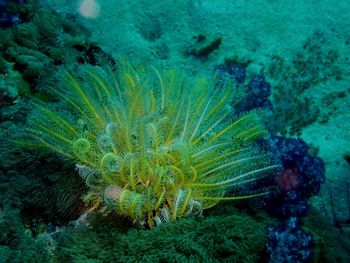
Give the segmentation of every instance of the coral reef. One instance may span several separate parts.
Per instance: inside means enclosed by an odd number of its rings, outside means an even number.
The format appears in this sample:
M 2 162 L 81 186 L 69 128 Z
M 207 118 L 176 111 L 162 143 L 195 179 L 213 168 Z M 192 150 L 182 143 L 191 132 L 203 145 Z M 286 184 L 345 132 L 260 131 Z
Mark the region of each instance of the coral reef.
M 302 229 L 300 227 L 300 223 L 298 217 L 291 217 L 279 227 L 269 226 L 267 230 L 267 252 L 269 255 L 268 263 L 283 263 L 306 262 L 311 262 L 313 255 L 312 249 L 313 245 L 313 238 L 311 234 L 307 233 Z
M 267 252 L 271 262 L 311 262 L 312 258 L 313 240 L 312 235 L 301 228 L 300 218 L 306 215 L 309 208 L 308 199 L 319 192 L 321 185 L 325 180 L 325 170 L 323 162 L 320 158 L 314 157 L 309 154 L 308 146 L 302 139 L 294 139 L 270 135 L 267 140 L 267 143 L 276 157 L 280 159 L 282 164 L 282 169 L 276 176 L 277 189 L 269 197 L 266 203 L 266 208 L 269 213 L 281 219 L 283 223 L 279 226 L 270 226 L 267 231 Z
M 226 73 L 233 77 L 235 83 L 233 87 L 234 99 L 230 102 L 234 110 L 235 114 L 240 114 L 247 111 L 255 109 L 264 109 L 268 117 L 271 113 L 268 112 L 272 109 L 272 105 L 269 99 L 271 93 L 271 89 L 270 85 L 262 74 L 256 74 L 252 76 L 250 80 L 246 80 L 246 71 L 247 63 L 241 63 L 231 59 L 227 59 L 224 64 L 219 65 L 215 68 L 217 72 Z
M 67 64 L 71 64 L 88 63 L 96 65 L 106 61 L 112 62 L 110 56 L 97 45 L 89 40 L 89 31 L 79 24 L 74 17 L 61 17 L 55 12 L 47 7 L 42 6 L 35 2 L 29 1 L 24 1 L 26 2 L 20 10 L 25 18 L 21 23 L 14 27 L 4 28 L 0 28 L 0 37 L 1 41 L 0 54 L 0 88 L 9 94 L 11 102 L 15 101 L 18 97 L 22 98 L 31 95 L 35 96 L 41 94 L 37 91 L 45 92 L 43 81 L 48 81 L 47 76 L 52 75 L 58 65 Z
M 230 75 L 232 75 L 237 84 L 239 84 L 244 83 L 244 82 L 246 79 L 246 71 L 247 63 L 239 63 L 238 61 L 232 60 L 226 60 L 224 64 L 217 67 L 217 70 L 221 72 L 226 72 Z
M 236 111 L 241 112 L 255 108 L 269 108 L 271 111 L 268 117 L 269 121 L 266 123 L 269 130 L 275 134 L 290 135 L 300 135 L 302 128 L 303 128 L 318 120 L 323 123 L 328 121 L 328 114 L 332 111 L 334 99 L 343 98 L 347 95 L 347 91 L 335 92 L 324 97 L 317 101 L 314 97 L 312 100 L 309 91 L 318 84 L 334 79 L 341 80 L 344 74 L 339 66 L 339 56 L 335 50 L 329 46 L 326 35 L 319 31 L 308 38 L 303 45 L 296 52 L 290 62 L 284 58 L 279 56 L 273 56 L 272 60 L 266 70 L 259 74 L 252 77 L 247 84 L 246 73 L 247 62 L 241 62 L 236 59 L 226 59 L 225 63 L 216 67 L 218 71 L 230 74 L 236 81 L 236 86 L 234 90 L 238 95 L 238 99 L 234 101 Z M 320 101 L 330 107 L 320 117 Z
M 242 100 L 241 101 L 239 107 L 237 107 L 235 111 L 238 113 L 257 108 L 261 108 L 268 109 L 272 107 L 271 102 L 267 99 L 270 95 L 270 84 L 266 82 L 264 76 L 262 75 L 256 75 L 252 77 L 245 89 L 245 94 L 246 94 Z
M 275 179 L 276 188 L 267 199 L 265 205 L 266 210 L 272 215 L 276 216 L 283 221 L 279 226 L 269 226 L 267 230 L 266 251 L 269 262 L 312 262 L 313 239 L 312 235 L 301 228 L 300 217 L 305 216 L 309 208 L 308 199 L 319 192 L 321 184 L 325 182 L 325 170 L 323 162 L 320 158 L 314 157 L 309 154 L 309 147 L 303 140 L 271 135 L 266 140 L 259 141 L 272 152 L 274 157 L 281 162 L 282 169 L 276 174 Z M 269 119 L 276 114 L 276 110 L 269 101 L 270 91 L 270 84 L 266 82 L 262 75 L 256 75 L 245 85 L 245 64 L 231 60 L 226 61 L 224 65 L 219 65 L 216 69 L 220 72 L 227 73 L 237 81 L 233 91 L 237 94 L 231 104 L 235 106 L 236 111 L 241 112 L 257 108 L 266 108 L 270 110 L 267 115 Z
M 218 74 L 213 84 L 202 78 L 190 80 L 177 71 L 158 72 L 151 68 L 123 66 L 89 39 L 87 30 L 81 26 L 73 15 L 62 17 L 46 7 L 39 7 L 36 1 L 0 0 L 0 135 L 5 138 L 24 130 L 24 123 L 30 108 L 34 107 L 39 115 L 29 117 L 32 124 L 30 133 L 41 143 L 26 141 L 26 147 L 19 149 L 2 139 L 0 160 L 0 261 L 9 262 L 135 261 L 267 262 L 350 262 L 349 228 L 345 211 L 350 208 L 348 181 L 344 182 L 344 189 L 326 189 L 323 196 L 330 205 L 320 211 L 308 207 L 309 199 L 318 193 L 324 178 L 324 166 L 320 159 L 311 155 L 309 147 L 302 140 L 271 136 L 266 140 L 256 140 L 268 132 L 262 128 L 260 108 L 272 110 L 270 117 L 276 121 L 269 127 L 276 133 L 299 135 L 302 128 L 319 118 L 318 106 L 311 101 L 307 91 L 321 82 L 342 77 L 336 51 L 326 48 L 326 37 L 319 33 L 311 36 L 291 63 L 277 56 L 265 74 L 258 74 L 246 81 L 246 63 L 228 61 L 216 70 L 231 75 Z M 157 41 L 166 33 L 159 19 L 147 15 L 140 17 L 139 33 L 165 57 L 169 56 L 166 44 Z M 214 55 L 221 45 L 221 38 L 207 38 L 198 34 L 195 43 L 186 54 L 204 60 Z M 113 70 L 105 72 L 97 68 L 85 67 L 78 78 L 66 73 L 66 86 L 61 88 L 55 78 L 45 79 L 61 65 L 73 68 L 80 63 L 96 65 L 110 64 Z M 280 222 L 257 209 L 252 200 L 216 205 L 220 200 L 261 196 L 270 191 L 271 179 L 276 185 L 268 199 L 264 199 L 268 211 L 279 218 Z M 337 91 L 321 99 L 324 104 L 332 106 L 335 100 L 348 96 L 345 91 Z M 166 223 L 152 229 L 134 224 L 120 213 L 149 226 L 174 220 L 171 224 Z M 172 103 L 169 94 L 162 96 L 162 85 L 170 93 L 187 94 Z M 274 177 L 267 177 L 276 163 L 282 162 L 282 168 Z M 29 95 L 38 99 L 32 104 L 18 99 Z M 173 128 L 173 141 L 166 146 L 169 128 Z M 345 201 L 336 199 L 334 191 L 342 192 Z M 214 179 L 199 178 L 203 174 L 213 172 Z M 234 142 L 222 147 L 218 145 L 227 143 L 229 136 L 234 136 Z M 84 182 L 71 169 L 74 163 Z M 213 110 L 220 102 L 220 97 L 225 99 L 219 110 Z M 214 139 L 216 149 L 206 153 Z M 121 95 L 108 96 L 111 91 L 121 91 Z M 206 119 L 207 113 L 212 112 L 213 121 Z M 254 174 L 261 169 L 269 171 L 260 175 Z M 267 147 L 272 154 L 266 154 L 261 146 Z M 273 108 L 268 100 L 272 90 Z M 259 160 L 256 165 L 246 164 L 252 160 Z M 323 215 L 332 219 L 333 227 Z M 203 158 L 192 158 L 204 152 Z M 81 200 L 82 193 L 89 208 Z M 123 107 L 129 110 L 119 115 Z M 327 122 L 327 116 L 322 116 L 322 122 Z M 289 115 L 297 109 L 300 114 Z M 181 141 L 182 136 L 187 139 L 187 144 Z M 41 148 L 32 151 L 28 147 Z M 197 102 L 189 100 L 196 96 Z M 57 153 L 51 156 L 50 149 Z M 190 214 L 206 215 L 196 217 Z
M 307 200 L 312 196 L 319 193 L 321 185 L 325 180 L 325 170 L 323 162 L 320 158 L 311 156 L 308 151 L 308 146 L 303 140 L 299 139 L 285 138 L 278 136 L 270 136 L 267 143 L 269 144 L 272 152 L 281 160 L 283 169 L 276 177 L 276 181 L 278 185 L 278 191 L 275 191 L 270 197 L 270 199 L 267 203 L 267 208 L 270 213 L 284 219 L 293 216 L 299 217 L 305 215 L 308 207 Z

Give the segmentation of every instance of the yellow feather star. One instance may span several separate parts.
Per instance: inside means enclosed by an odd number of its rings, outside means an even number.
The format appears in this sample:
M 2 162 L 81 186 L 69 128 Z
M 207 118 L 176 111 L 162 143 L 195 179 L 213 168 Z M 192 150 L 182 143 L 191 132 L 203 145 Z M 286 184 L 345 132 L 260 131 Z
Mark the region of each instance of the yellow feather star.
M 146 223 L 151 227 L 162 222 L 175 220 L 180 217 L 190 214 L 198 214 L 222 200 L 231 200 L 255 197 L 266 194 L 265 190 L 248 192 L 238 191 L 242 185 L 253 183 L 271 174 L 278 166 L 270 162 L 269 156 L 253 144 L 255 140 L 266 135 L 266 131 L 261 125 L 259 111 L 248 112 L 234 119 L 228 105 L 232 99 L 232 82 L 198 77 L 192 80 L 181 71 L 168 69 L 161 72 L 152 67 L 138 69 L 121 60 L 116 71 L 92 67 L 84 67 L 84 81 L 79 80 L 70 73 L 65 71 L 65 87 L 54 91 L 61 99 L 65 110 L 52 110 L 39 103 L 35 104 L 35 110 L 29 120 L 30 126 L 27 131 L 37 140 L 40 145 L 76 163 L 77 169 L 91 191 L 84 197 L 87 202 L 92 202 L 94 206 L 107 206 L 136 221 Z

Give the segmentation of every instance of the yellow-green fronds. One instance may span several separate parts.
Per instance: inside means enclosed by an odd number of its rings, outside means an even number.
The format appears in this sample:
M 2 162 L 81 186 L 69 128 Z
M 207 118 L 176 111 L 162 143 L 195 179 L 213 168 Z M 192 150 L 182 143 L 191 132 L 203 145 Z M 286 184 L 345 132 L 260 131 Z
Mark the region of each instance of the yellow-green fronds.
M 55 110 L 51 110 L 40 104 L 34 104 L 35 110 L 29 121 L 28 133 L 41 145 L 73 161 L 90 190 L 86 199 L 97 205 L 105 205 L 137 221 L 146 223 L 150 226 L 166 221 L 172 221 L 192 213 L 198 214 L 222 200 L 230 200 L 255 197 L 267 193 L 263 191 L 240 191 L 244 185 L 255 184 L 254 190 L 260 179 L 270 175 L 277 166 L 270 162 L 269 156 L 254 145 L 254 141 L 266 135 L 266 131 L 261 124 L 261 112 L 257 111 L 248 112 L 240 116 L 232 117 L 232 111 L 229 105 L 232 99 L 231 82 L 223 78 L 219 81 L 200 77 L 191 79 L 182 72 L 172 69 L 160 71 L 153 67 L 137 68 L 121 60 L 116 71 L 85 67 L 82 80 L 65 71 L 64 87 L 54 91 L 61 101 Z

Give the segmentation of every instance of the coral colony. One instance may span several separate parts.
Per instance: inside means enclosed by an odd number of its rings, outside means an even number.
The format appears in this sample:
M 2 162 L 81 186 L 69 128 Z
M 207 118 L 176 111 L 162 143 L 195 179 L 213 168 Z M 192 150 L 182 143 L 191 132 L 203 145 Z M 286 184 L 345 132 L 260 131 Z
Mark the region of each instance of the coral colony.
M 270 262 L 309 262 L 312 258 L 312 253 L 313 237 L 301 228 L 300 217 L 305 215 L 308 210 L 308 199 L 319 192 L 321 184 L 325 182 L 325 170 L 323 162 L 320 158 L 311 156 L 308 152 L 308 146 L 303 140 L 299 139 L 285 138 L 271 134 L 259 142 L 267 148 L 281 164 L 281 170 L 275 174 L 275 178 L 276 190 L 271 192 L 265 203 L 266 211 L 284 221 L 280 226 L 269 226 L 267 230 L 267 237 L 266 250 L 269 256 Z M 270 92 L 270 86 L 264 79 L 263 75 L 255 75 L 244 88 L 246 95 L 240 102 L 236 108 L 240 112 L 262 107 L 270 109 L 273 115 L 274 109 L 271 103 L 268 99 Z M 225 66 L 221 65 L 216 68 L 221 72 L 226 72 L 233 77 L 236 81 L 235 91 L 239 90 L 240 86 L 244 86 L 245 76 L 245 69 L 244 64 L 233 63 Z

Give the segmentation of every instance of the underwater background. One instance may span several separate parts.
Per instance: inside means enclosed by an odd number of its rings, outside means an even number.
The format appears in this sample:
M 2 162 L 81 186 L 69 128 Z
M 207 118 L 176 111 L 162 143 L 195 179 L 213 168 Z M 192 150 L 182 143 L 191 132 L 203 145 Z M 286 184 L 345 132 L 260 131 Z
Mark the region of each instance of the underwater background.
M 239 1 L 154 1 L 94 0 L 72 1 L 0 0 L 0 131 L 1 135 L 0 168 L 0 262 L 350 262 L 350 130 L 349 126 L 350 80 L 349 56 L 350 52 L 350 3 L 346 1 L 287 1 L 281 0 Z M 52 127 L 64 126 L 61 121 L 47 119 L 54 110 L 62 117 L 70 116 L 69 111 L 62 106 L 58 94 L 72 94 L 61 90 L 62 72 L 66 69 L 79 81 L 84 82 L 83 67 L 89 65 L 101 68 L 107 66 L 116 72 L 119 64 L 126 60 L 133 65 L 152 65 L 158 69 L 172 68 L 182 70 L 191 78 L 202 76 L 211 79 L 216 74 L 232 80 L 232 117 L 264 109 L 263 120 L 267 132 L 263 138 L 257 138 L 255 143 L 269 153 L 272 165 L 279 165 L 265 181 L 233 190 L 228 194 L 248 196 L 267 191 L 268 195 L 233 201 L 223 201 L 197 215 L 185 216 L 171 222 L 163 222 L 159 225 L 134 223 L 130 214 L 123 216 L 105 207 L 96 210 L 86 195 L 92 189 L 75 164 L 54 153 L 36 148 L 37 141 L 23 141 L 31 131 L 40 126 L 32 126 L 33 108 L 42 113 L 37 123 L 53 123 Z M 137 75 L 130 74 L 130 83 L 137 80 Z

